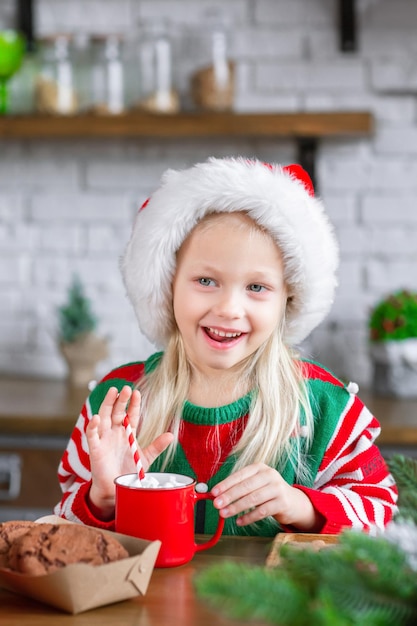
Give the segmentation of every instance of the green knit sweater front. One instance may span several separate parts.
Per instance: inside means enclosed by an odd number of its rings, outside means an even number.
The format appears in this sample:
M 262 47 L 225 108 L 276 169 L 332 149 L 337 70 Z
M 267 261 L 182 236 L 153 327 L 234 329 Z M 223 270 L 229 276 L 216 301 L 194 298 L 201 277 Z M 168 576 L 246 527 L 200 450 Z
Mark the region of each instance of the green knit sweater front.
M 209 490 L 232 473 L 236 460 L 235 454 L 229 453 L 218 465 L 217 470 L 206 479 L 201 477 L 201 465 L 207 466 L 207 432 L 216 429 L 217 435 L 221 437 L 222 430 L 232 433 L 243 429 L 242 422 L 247 416 L 251 401 L 251 393 L 234 402 L 221 407 L 205 408 L 186 402 L 183 411 L 180 440 L 171 459 L 166 463 L 167 452 L 162 453 L 150 466 L 149 471 L 156 472 L 162 471 L 190 476 L 198 482 L 206 482 Z M 348 394 L 342 386 L 326 383 L 319 379 L 307 379 L 306 381 L 311 401 L 315 407 L 315 421 L 314 440 L 305 455 L 305 461 L 310 479 L 297 483 L 306 487 L 313 487 L 314 480 L 330 440 L 335 431 L 341 412 L 345 406 Z M 241 527 L 236 524 L 236 516 L 225 520 L 224 534 L 235 535 L 247 535 L 274 536 L 281 528 L 273 518 L 266 518 L 252 525 Z M 115 386 L 121 389 L 125 384 L 134 385 L 127 375 L 131 367 L 134 371 L 138 364 L 131 364 L 123 367 L 123 378 L 115 371 L 103 382 L 97 386 L 90 397 L 91 405 L 99 407 L 109 386 Z M 204 532 L 213 535 L 218 523 L 218 512 L 213 506 L 211 501 L 206 501 Z M 294 466 L 289 461 L 276 467 L 286 482 L 291 485 L 296 481 Z M 144 370 L 147 374 L 159 364 L 162 353 L 155 353 L 144 364 Z M 185 450 L 181 443 L 186 440 Z

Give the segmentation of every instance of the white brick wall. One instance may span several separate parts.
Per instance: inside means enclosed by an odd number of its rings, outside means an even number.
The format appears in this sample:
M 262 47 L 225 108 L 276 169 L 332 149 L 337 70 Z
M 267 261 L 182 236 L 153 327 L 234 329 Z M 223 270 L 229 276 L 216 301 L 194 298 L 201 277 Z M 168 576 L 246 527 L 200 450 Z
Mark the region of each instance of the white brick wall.
M 323 140 L 319 146 L 317 168 L 319 186 L 341 245 L 341 266 L 336 301 L 328 318 L 304 345 L 304 351 L 333 368 L 341 376 L 367 385 L 370 375 L 366 323 L 370 307 L 387 291 L 399 287 L 417 288 L 417 2 L 408 0 L 358 0 L 358 52 L 342 54 L 338 49 L 337 0 L 82 0 L 35 0 L 38 35 L 67 30 L 91 33 L 118 31 L 133 37 L 138 20 L 167 15 L 179 35 L 197 27 L 206 8 L 221 5 L 234 25 L 233 50 L 237 65 L 237 109 L 241 111 L 345 110 L 368 109 L 375 115 L 375 133 L 369 138 Z M 110 337 L 111 357 L 99 367 L 100 374 L 120 362 L 146 357 L 153 348 L 140 334 L 121 282 L 118 265 L 137 206 L 149 195 L 166 167 L 185 167 L 210 155 L 222 156 L 240 154 L 286 163 L 296 159 L 296 146 L 289 140 L 233 140 L 228 138 L 200 140 L 132 140 L 4 141 L 0 143 L 0 371 L 62 378 L 66 369 L 56 347 L 56 309 L 63 301 L 73 271 L 80 272 L 100 320 L 100 331 Z M 179 85 L 185 87 L 194 56 L 188 52 L 187 58 L 177 59 Z M 13 23 L 14 0 L 0 0 L 0 26 Z

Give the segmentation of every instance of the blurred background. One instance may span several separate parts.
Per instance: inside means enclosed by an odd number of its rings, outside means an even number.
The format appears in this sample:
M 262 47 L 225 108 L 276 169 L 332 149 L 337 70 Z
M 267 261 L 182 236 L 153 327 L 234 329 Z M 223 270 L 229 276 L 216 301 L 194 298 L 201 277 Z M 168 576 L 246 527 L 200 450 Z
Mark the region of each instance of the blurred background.
M 124 362 L 146 358 L 154 349 L 141 334 L 124 292 L 118 266 L 136 210 L 153 190 L 165 168 L 183 168 L 211 156 L 242 155 L 285 164 L 297 160 L 299 147 L 292 137 L 155 137 L 47 138 L 7 137 L 7 120 L 16 116 L 97 114 L 120 115 L 133 110 L 170 114 L 198 109 L 256 113 L 367 111 L 373 115 L 373 131 L 359 136 L 321 137 L 317 143 L 314 165 L 317 190 L 324 202 L 340 242 L 341 258 L 338 290 L 331 314 L 302 346 L 303 353 L 326 364 L 338 375 L 366 386 L 372 376 L 368 348 L 368 320 L 371 307 L 388 292 L 402 288 L 417 290 L 417 0 L 359 0 L 349 3 L 325 0 L 35 0 L 30 3 L 0 0 L 0 30 L 27 24 L 26 52 L 21 65 L 8 82 L 8 110 L 2 121 L 4 131 L 0 137 L 0 373 L 64 379 L 67 369 L 57 345 L 57 309 L 65 300 L 74 272 L 79 275 L 99 322 L 97 332 L 109 339 L 108 354 L 99 364 L 99 375 Z M 341 6 L 353 8 L 349 18 L 342 21 Z M 112 76 L 112 88 L 105 83 Z

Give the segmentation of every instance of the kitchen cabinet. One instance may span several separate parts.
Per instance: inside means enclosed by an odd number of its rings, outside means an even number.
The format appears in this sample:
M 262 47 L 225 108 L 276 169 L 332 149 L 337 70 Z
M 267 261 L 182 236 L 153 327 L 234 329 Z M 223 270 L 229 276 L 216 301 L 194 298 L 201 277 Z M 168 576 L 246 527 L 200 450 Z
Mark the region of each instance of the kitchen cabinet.
M 33 519 L 52 512 L 52 508 L 60 500 L 61 492 L 57 477 L 57 468 L 82 405 L 88 393 L 87 389 L 70 389 L 64 381 L 6 378 L 0 381 L 0 522 L 9 519 Z
M 57 470 L 59 462 L 66 444 L 66 440 L 47 439 L 35 440 L 29 437 L 23 437 L 12 439 L 5 439 L 0 436 L 0 522 L 6 519 L 15 519 L 36 518 L 42 515 L 52 513 L 53 507 L 62 496 L 57 479 Z

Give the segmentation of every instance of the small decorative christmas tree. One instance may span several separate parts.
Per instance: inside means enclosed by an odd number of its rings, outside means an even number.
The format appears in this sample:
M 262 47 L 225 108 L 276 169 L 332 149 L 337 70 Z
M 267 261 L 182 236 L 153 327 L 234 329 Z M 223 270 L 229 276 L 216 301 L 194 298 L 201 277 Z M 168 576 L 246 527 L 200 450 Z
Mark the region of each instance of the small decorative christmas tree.
M 68 291 L 68 301 L 58 309 L 59 323 L 59 344 L 69 369 L 69 383 L 75 387 L 87 387 L 89 383 L 94 377 L 97 363 L 108 356 L 107 340 L 96 336 L 97 319 L 92 311 L 90 301 L 85 295 L 81 280 L 75 275 Z
M 95 331 L 97 326 L 97 319 L 91 309 L 91 304 L 89 300 L 85 295 L 83 286 L 78 276 L 75 275 L 68 291 L 68 301 L 58 309 L 59 315 L 59 332 L 62 342 L 71 343 L 83 335 Z

